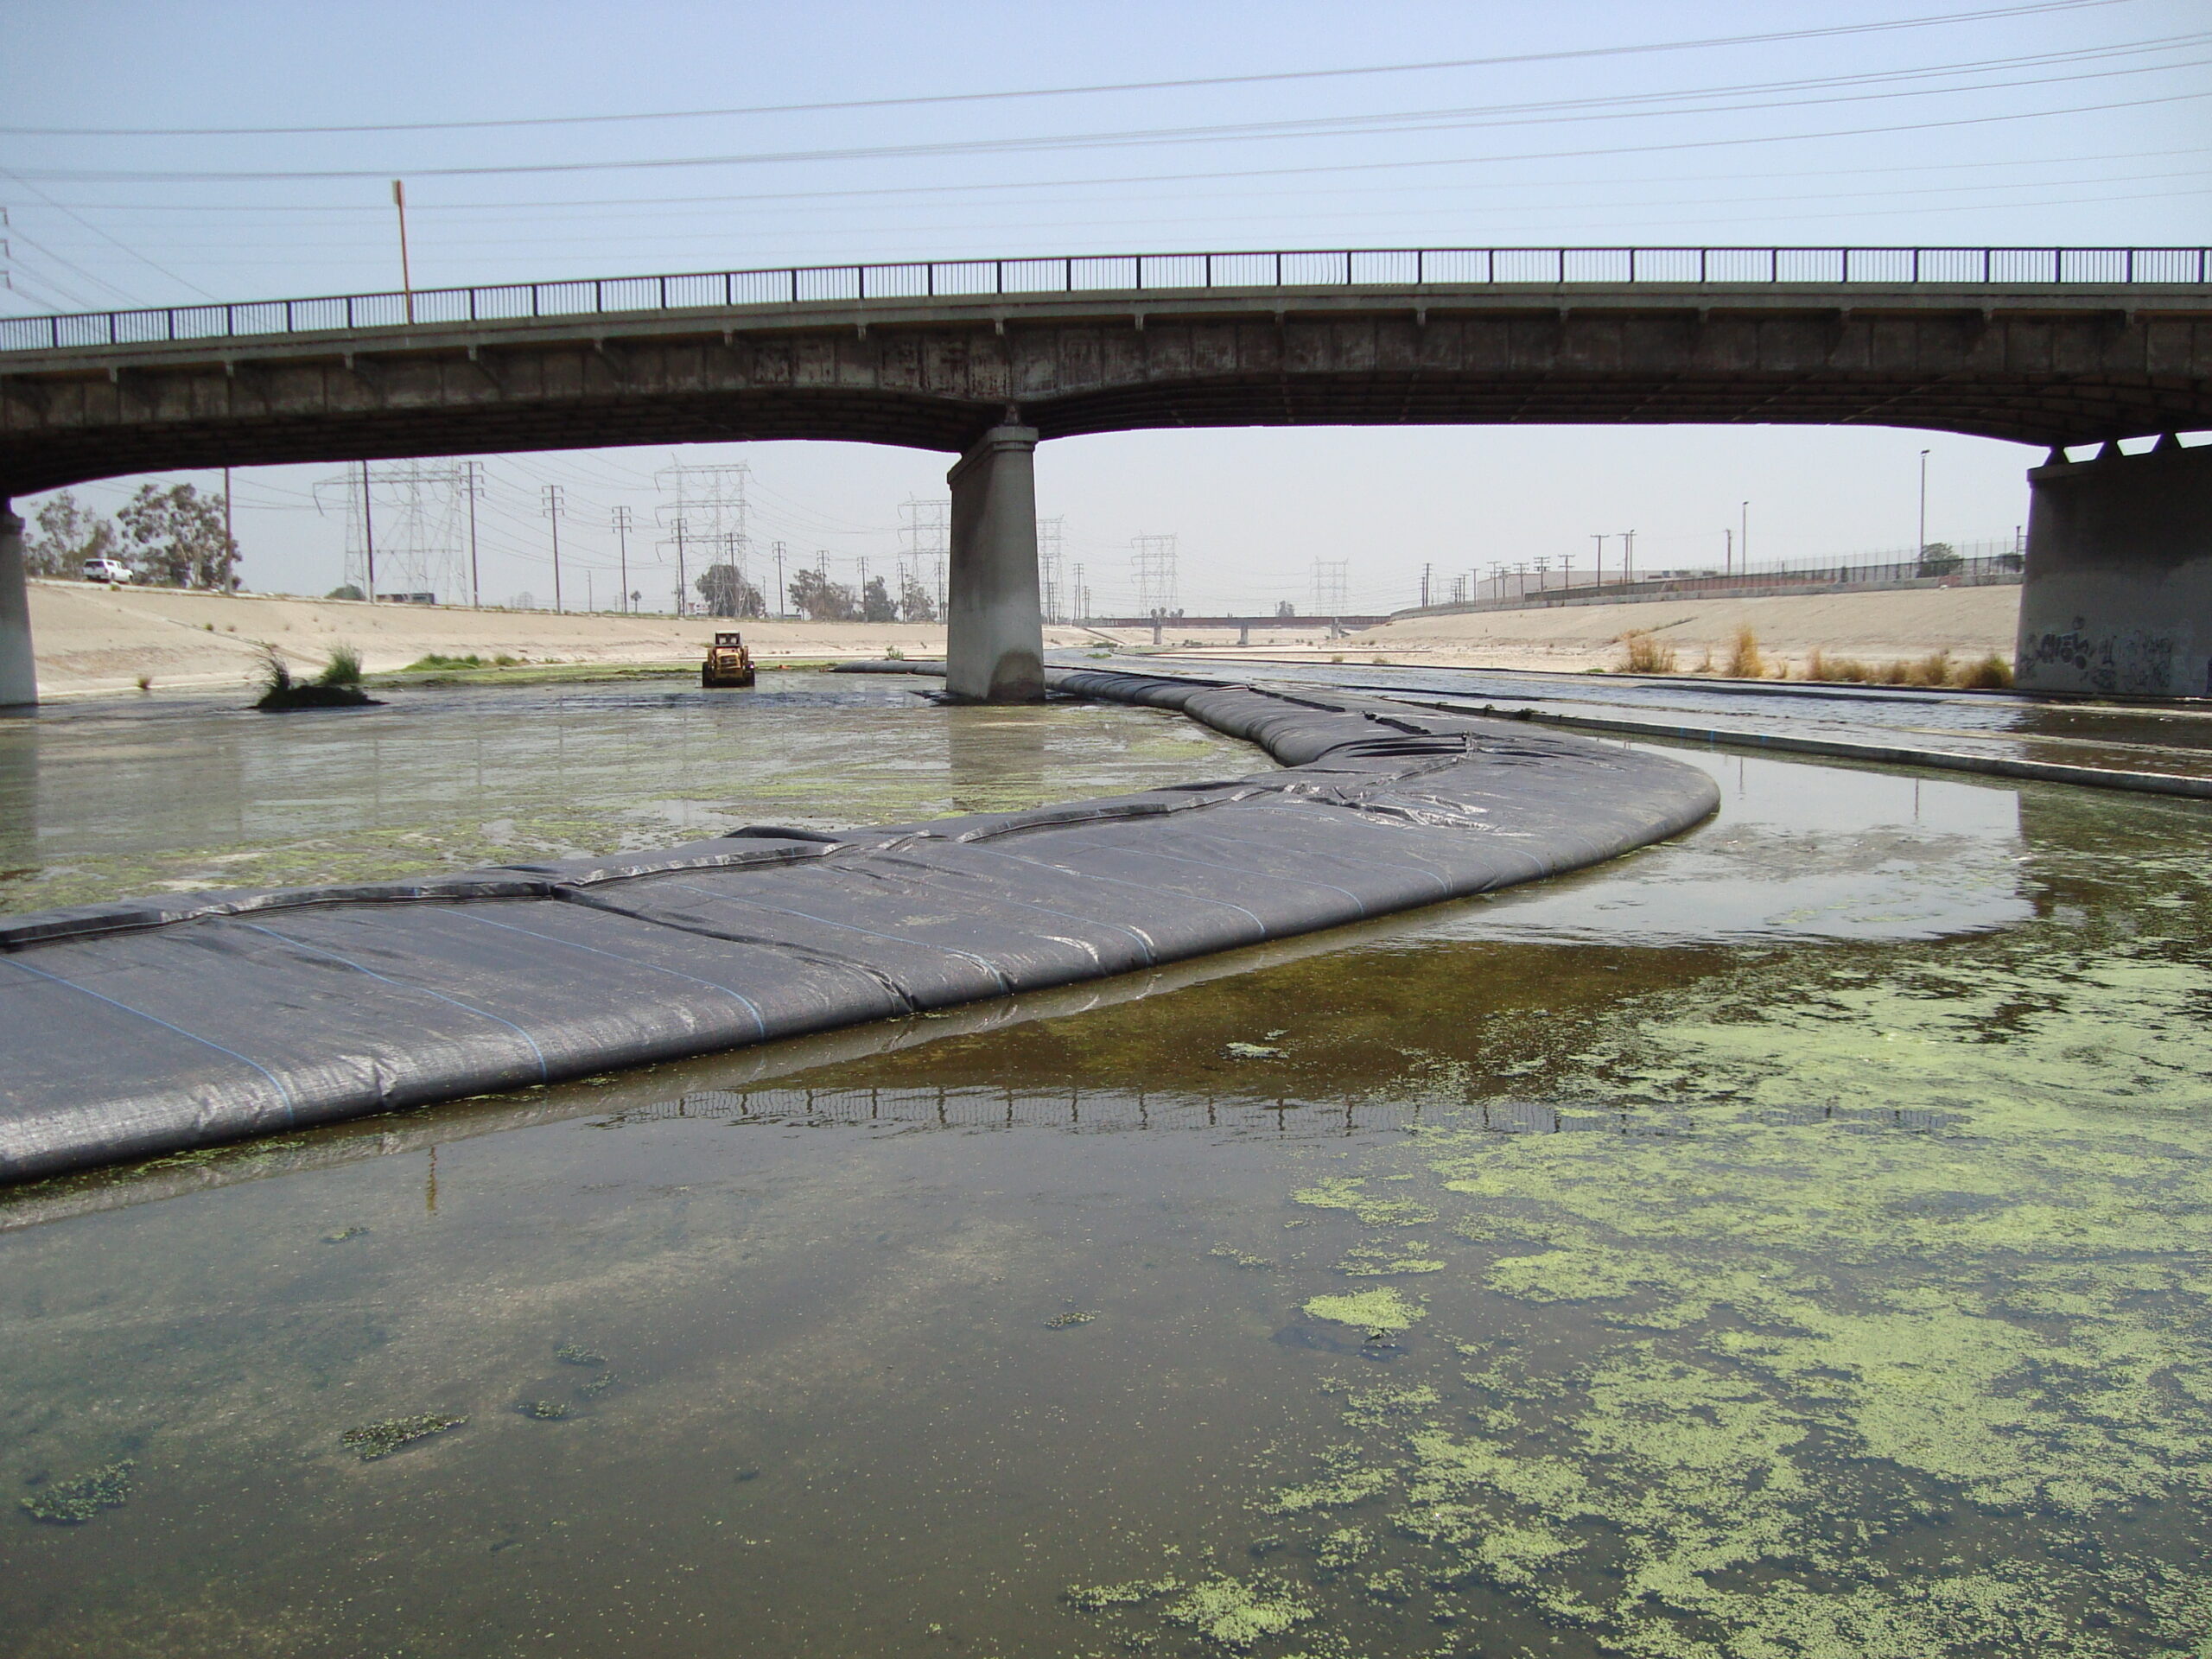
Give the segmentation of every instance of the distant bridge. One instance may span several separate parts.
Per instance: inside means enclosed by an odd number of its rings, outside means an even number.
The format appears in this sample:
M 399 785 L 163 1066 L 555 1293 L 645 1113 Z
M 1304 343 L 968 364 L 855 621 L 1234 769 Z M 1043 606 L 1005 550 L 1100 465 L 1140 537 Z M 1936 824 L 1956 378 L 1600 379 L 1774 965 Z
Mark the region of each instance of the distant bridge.
M 1274 425 L 1815 423 L 1924 428 L 2055 446 L 2212 428 L 2212 294 L 2206 249 L 1579 248 L 1183 254 L 798 268 L 342 296 L 0 321 L 0 498 L 128 472 L 654 443 L 809 438 L 881 442 L 955 452 L 950 685 L 961 696 L 1041 696 L 1032 453 L 1040 439 L 1147 428 Z M 0 545 L 0 703 L 33 696 L 18 559 Z

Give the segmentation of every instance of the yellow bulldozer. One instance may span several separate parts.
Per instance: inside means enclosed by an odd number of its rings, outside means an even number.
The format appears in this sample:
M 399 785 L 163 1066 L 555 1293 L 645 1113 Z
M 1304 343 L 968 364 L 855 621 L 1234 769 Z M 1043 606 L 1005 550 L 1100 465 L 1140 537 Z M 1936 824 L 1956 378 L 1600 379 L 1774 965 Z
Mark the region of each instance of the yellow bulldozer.
M 755 664 L 738 632 L 718 632 L 707 652 L 700 672 L 702 688 L 750 688 L 756 684 Z

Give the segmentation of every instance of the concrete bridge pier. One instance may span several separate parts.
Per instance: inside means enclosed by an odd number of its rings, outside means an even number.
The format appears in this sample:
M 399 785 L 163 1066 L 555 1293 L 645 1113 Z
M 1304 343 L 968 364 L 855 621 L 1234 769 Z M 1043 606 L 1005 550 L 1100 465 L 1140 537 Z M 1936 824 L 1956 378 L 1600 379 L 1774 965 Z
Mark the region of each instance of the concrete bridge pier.
M 2022 690 L 2077 693 L 2212 697 L 2212 446 L 2184 448 L 2169 434 L 2147 453 L 2128 457 L 2110 442 L 2089 461 L 2069 461 L 2061 449 L 2030 474 L 2031 508 L 2016 658 L 2017 682 Z
M 34 704 L 37 702 L 37 680 L 29 607 L 23 539 L 24 523 L 4 496 L 0 496 L 0 707 Z
M 1039 433 L 1033 427 L 1007 424 L 985 432 L 947 474 L 951 493 L 946 687 L 955 700 L 980 702 L 1039 702 L 1045 696 L 1033 460 Z

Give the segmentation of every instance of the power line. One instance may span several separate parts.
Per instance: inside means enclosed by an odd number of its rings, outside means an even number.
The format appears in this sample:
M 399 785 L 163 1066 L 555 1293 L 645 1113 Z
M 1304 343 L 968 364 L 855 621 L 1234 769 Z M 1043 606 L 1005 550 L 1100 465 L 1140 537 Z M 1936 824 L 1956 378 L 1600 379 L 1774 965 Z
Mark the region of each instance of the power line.
M 1908 88 L 1817 98 L 1802 95 L 1812 88 L 1979 72 L 1979 65 L 1642 95 L 1626 99 L 1402 112 L 1382 115 L 1121 130 L 1039 137 L 1000 137 L 803 150 L 742 152 L 710 156 L 409 168 L 411 177 L 513 176 L 912 158 L 950 156 L 1033 154 L 1198 143 L 1266 142 L 1329 136 L 1392 136 L 1465 129 L 1712 114 L 2021 89 L 2203 67 L 2208 60 L 2191 60 L 1946 87 Z M 146 182 L 345 181 L 389 177 L 389 167 L 365 169 L 213 169 L 178 172 L 78 168 L 41 170 L 35 177 L 58 182 Z M 2208 37 L 2196 35 L 2149 43 L 2023 59 L 1987 60 L 1992 64 L 2094 60 L 2126 53 L 2200 44 Z M 1773 101 L 1669 109 L 1591 109 L 1591 105 L 1770 96 Z M 2124 107 L 2212 96 L 2203 92 L 2130 102 Z M 2031 118 L 2054 111 L 2034 110 L 1978 118 L 1982 121 Z M 1535 113 L 1551 108 L 1575 111 L 1553 115 Z M 7 174 L 26 183 L 29 175 Z
M 815 203 L 836 200 L 889 198 L 897 202 L 914 196 L 1079 189 L 1107 185 L 1234 180 L 1245 175 L 1200 173 L 1080 179 L 984 181 L 944 185 L 603 198 L 569 198 L 537 201 L 484 200 L 412 205 L 415 214 L 466 213 L 475 219 L 508 215 L 519 218 L 584 209 L 631 208 L 643 213 L 670 206 L 778 202 Z M 2075 153 L 2063 156 L 2018 156 L 1887 166 L 1642 175 L 1644 184 L 1859 177 L 2005 168 L 2032 169 L 2111 161 L 2130 161 L 2212 154 L 2212 147 L 2197 146 L 2139 151 Z M 199 217 L 210 213 L 380 215 L 380 205 L 164 201 L 79 203 L 105 212 L 176 213 Z M 1482 181 L 1484 188 L 1521 189 L 1554 188 L 1581 182 L 1571 180 Z M 1267 193 L 1238 192 L 1239 200 L 1261 194 L 1310 196 L 1317 192 L 1300 190 Z M 1374 186 L 1344 186 L 1338 193 L 1379 194 Z M 1402 192 L 1430 190 L 1425 183 L 1384 187 Z M 1501 158 L 1463 158 L 1467 165 Z M 1125 200 L 1153 200 L 1150 193 Z
M 477 119 L 423 123 L 209 128 L 116 128 L 0 127 L 0 134 L 31 137 L 259 137 L 468 130 L 601 124 L 933 106 L 1060 97 L 1198 89 L 1527 65 L 1777 43 L 1875 34 L 2077 10 L 2119 3 L 2122 0 L 2047 0 L 2039 3 L 1814 29 L 1475 58 L 1211 77 L 686 111 Z

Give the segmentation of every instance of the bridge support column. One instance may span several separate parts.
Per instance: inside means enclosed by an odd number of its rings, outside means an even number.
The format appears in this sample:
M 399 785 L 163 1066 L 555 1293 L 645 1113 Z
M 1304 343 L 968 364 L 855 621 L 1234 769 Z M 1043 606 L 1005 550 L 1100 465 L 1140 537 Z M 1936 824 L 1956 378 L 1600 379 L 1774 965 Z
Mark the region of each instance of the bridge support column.
M 1033 427 L 1005 425 L 988 431 L 947 474 L 951 491 L 947 691 L 956 700 L 981 702 L 1034 702 L 1044 701 L 1042 618 L 1039 593 L 1033 461 L 1039 434 Z
M 2183 448 L 2169 435 L 2146 454 L 2128 457 L 2109 444 L 2094 461 L 2070 462 L 2061 453 L 2030 473 L 2031 509 L 2016 658 L 2017 683 L 2024 690 L 2212 697 L 2212 448 Z
M 35 704 L 38 697 L 34 645 L 29 609 L 23 540 L 24 524 L 4 497 L 0 497 L 0 706 Z

